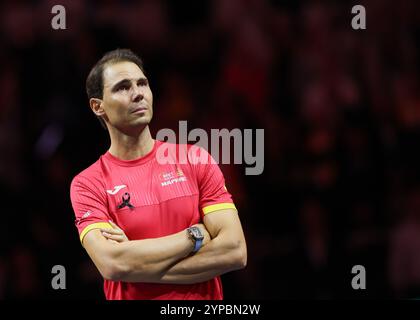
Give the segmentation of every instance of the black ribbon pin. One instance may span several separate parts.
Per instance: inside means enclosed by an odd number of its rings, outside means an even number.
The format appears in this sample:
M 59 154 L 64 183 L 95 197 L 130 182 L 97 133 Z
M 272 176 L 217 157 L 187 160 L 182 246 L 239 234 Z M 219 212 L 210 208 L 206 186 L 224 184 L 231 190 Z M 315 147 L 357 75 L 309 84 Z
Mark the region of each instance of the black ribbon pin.
M 130 203 L 130 194 L 126 192 L 122 197 L 122 203 L 118 205 L 118 209 L 125 208 L 123 207 L 127 206 L 131 209 L 135 207 Z

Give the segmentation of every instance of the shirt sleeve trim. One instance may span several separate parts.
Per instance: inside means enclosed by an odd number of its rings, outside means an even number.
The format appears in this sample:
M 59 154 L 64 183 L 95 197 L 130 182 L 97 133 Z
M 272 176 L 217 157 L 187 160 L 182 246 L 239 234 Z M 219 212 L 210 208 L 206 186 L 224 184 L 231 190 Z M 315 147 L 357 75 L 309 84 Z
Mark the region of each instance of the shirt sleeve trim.
M 232 203 L 220 203 L 218 204 L 211 205 L 204 207 L 203 206 L 203 211 L 204 215 L 218 210 L 227 209 L 236 209 L 235 205 Z
M 94 223 L 87 226 L 86 226 L 80 234 L 80 240 L 83 245 L 83 240 L 87 233 L 92 230 L 96 229 L 105 228 L 112 228 L 112 227 L 109 223 L 105 222 L 97 222 L 99 223 Z

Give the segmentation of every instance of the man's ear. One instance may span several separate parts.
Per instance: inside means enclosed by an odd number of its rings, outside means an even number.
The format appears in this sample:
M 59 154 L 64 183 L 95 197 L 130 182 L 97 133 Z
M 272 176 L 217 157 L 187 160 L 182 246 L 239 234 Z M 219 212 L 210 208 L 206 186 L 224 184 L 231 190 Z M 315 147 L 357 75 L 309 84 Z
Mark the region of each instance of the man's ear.
M 92 98 L 89 100 L 89 104 L 92 110 L 95 114 L 95 115 L 99 117 L 104 115 L 105 113 L 105 112 L 102 106 L 103 101 L 100 99 L 96 98 Z

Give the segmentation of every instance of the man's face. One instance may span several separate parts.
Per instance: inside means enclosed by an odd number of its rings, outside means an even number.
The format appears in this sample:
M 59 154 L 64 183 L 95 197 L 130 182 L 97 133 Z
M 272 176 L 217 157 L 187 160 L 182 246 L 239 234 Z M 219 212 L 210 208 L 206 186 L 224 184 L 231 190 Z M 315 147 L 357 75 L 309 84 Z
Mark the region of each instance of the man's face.
M 104 110 L 104 116 L 108 124 L 123 131 L 129 129 L 147 125 L 151 121 L 153 113 L 152 104 L 153 106 L 153 96 L 147 79 L 144 74 L 138 66 L 131 62 L 120 62 L 118 63 L 109 65 L 104 68 L 103 75 L 103 80 L 104 86 L 103 93 L 102 106 Z

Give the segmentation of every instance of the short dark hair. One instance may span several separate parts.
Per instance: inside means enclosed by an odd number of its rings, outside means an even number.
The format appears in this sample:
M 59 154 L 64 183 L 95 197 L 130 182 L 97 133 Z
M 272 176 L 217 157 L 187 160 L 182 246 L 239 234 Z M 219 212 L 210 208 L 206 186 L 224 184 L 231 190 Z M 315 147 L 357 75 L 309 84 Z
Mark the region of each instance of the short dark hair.
M 131 62 L 135 64 L 145 73 L 142 60 L 139 56 L 134 53 L 129 49 L 118 49 L 113 50 L 106 53 L 104 55 L 93 67 L 90 72 L 86 80 L 86 92 L 89 100 L 93 98 L 103 99 L 103 86 L 104 85 L 103 72 L 106 66 L 126 61 Z M 101 124 L 105 129 L 107 128 L 104 121 L 100 116 L 98 118 Z

